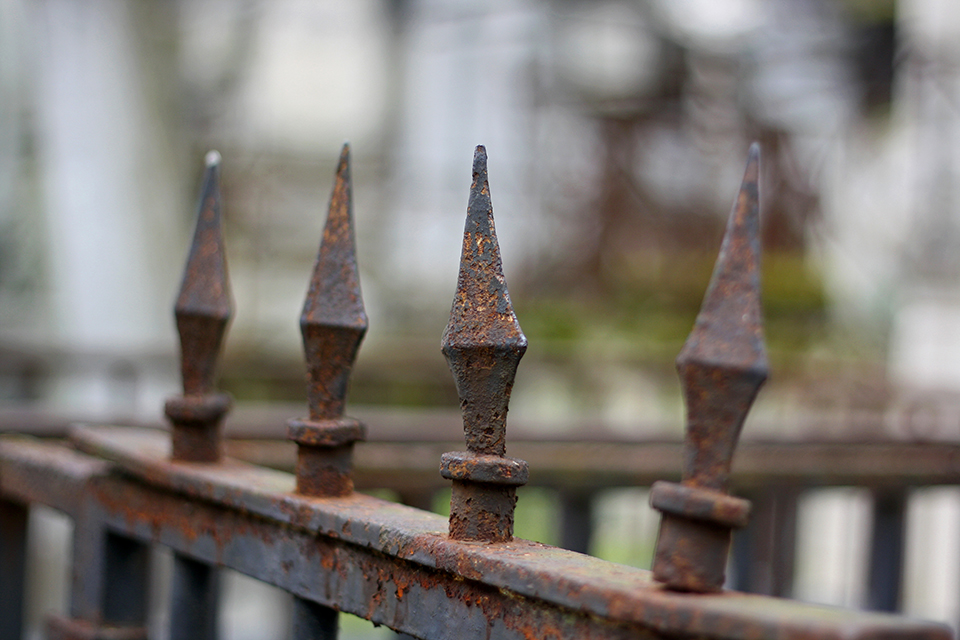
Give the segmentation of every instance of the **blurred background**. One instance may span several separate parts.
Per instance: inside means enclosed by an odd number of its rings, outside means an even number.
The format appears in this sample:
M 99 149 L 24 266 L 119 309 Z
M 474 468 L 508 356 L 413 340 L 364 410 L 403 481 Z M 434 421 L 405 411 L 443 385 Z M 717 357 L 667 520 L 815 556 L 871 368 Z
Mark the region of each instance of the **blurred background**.
M 87 419 L 161 421 L 162 401 L 178 387 L 172 306 L 189 242 L 204 154 L 221 151 L 227 249 L 236 310 L 225 351 L 222 384 L 240 403 L 305 401 L 298 318 L 322 228 L 340 145 L 351 142 L 359 260 L 370 329 L 353 374 L 350 404 L 423 409 L 456 407 L 456 392 L 438 347 L 455 286 L 474 145 L 487 145 L 491 190 L 507 282 L 530 347 L 518 373 L 510 415 L 551 433 L 590 419 L 619 434 L 680 437 L 683 410 L 672 364 L 702 299 L 751 141 L 761 142 L 765 310 L 772 375 L 748 424 L 772 437 L 852 435 L 957 441 L 960 430 L 960 7 L 951 0 L 352 0 L 0 0 L 0 398 L 7 407 L 33 407 Z M 828 568 L 863 564 L 866 498 L 855 489 L 833 489 L 805 498 L 814 523 L 798 541 L 797 598 L 853 606 L 862 604 L 862 588 Z M 954 489 L 927 489 L 910 500 L 909 526 L 937 533 L 908 553 L 905 611 L 954 623 L 960 618 L 960 499 Z M 646 564 L 656 518 L 645 511 L 645 492 L 624 488 L 598 506 L 595 552 L 619 561 Z M 817 531 L 839 530 L 837 545 L 819 546 Z M 549 498 L 529 501 L 550 513 Z

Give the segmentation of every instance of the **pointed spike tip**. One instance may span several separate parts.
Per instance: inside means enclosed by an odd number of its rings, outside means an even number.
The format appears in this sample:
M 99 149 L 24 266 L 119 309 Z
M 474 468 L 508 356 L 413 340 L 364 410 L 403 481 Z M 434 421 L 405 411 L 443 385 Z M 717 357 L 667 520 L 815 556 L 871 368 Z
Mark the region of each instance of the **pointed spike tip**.
M 712 278 L 693 329 L 676 361 L 687 408 L 687 430 L 682 477 L 684 485 L 726 491 L 732 457 L 745 419 L 761 386 L 767 378 L 768 366 L 762 316 L 760 272 L 759 146 L 752 145 L 741 185 L 734 202 Z
M 360 288 L 359 271 L 357 264 L 350 180 L 349 146 L 344 144 L 340 158 L 323 235 L 300 320 L 308 373 L 308 392 L 311 420 L 337 418 L 343 413 L 349 376 L 361 342 L 367 329 L 367 321 Z
M 752 369 L 758 373 L 765 372 L 767 364 L 763 332 L 760 283 L 759 166 L 759 145 L 755 143 L 751 145 L 742 183 L 732 209 L 721 248 L 711 280 L 693 330 L 678 359 L 678 363 L 700 362 L 739 369 Z
M 493 210 L 487 177 L 485 148 L 481 145 L 476 147 L 474 159 L 473 176 L 464 231 L 457 287 L 449 321 L 442 340 L 443 346 L 484 344 L 517 347 L 526 343 L 512 306 L 503 273 L 493 214 Z
M 517 366 L 528 345 L 512 307 L 503 273 L 486 170 L 486 155 L 484 147 L 478 146 L 474 155 L 473 177 L 464 232 L 458 280 L 449 320 L 441 340 L 441 348 L 453 374 L 461 403 L 467 447 L 471 452 L 501 455 L 505 454 L 505 424 L 508 404 Z
M 486 171 L 487 157 L 486 150 L 484 145 L 477 145 L 475 149 L 473 165 L 473 173 L 476 174 Z
M 349 143 L 345 142 L 342 147 L 335 175 L 335 181 L 328 212 L 327 220 L 325 224 L 324 236 L 326 236 L 327 228 L 332 222 L 338 220 L 341 213 L 350 217 L 349 223 L 352 227 L 352 190 L 350 148 Z M 341 205 L 347 208 L 342 212 L 339 209 Z
M 490 236 L 496 245 L 496 236 L 493 221 L 493 213 L 489 187 L 486 151 L 484 145 L 478 145 L 475 149 L 472 172 L 472 180 L 467 210 L 467 221 L 465 229 L 465 234 L 472 232 Z M 464 245 L 464 249 L 461 255 L 462 262 L 473 250 Z M 499 261 L 499 250 L 497 246 L 496 253 Z
M 758 142 L 754 141 L 749 147 L 748 156 L 746 167 L 743 180 L 744 183 L 751 182 L 757 182 L 759 178 L 760 146 Z
M 336 327 L 366 328 L 366 317 L 360 290 L 359 271 L 357 264 L 355 233 L 352 205 L 349 147 L 345 145 L 341 153 L 322 237 L 301 317 L 301 325 L 314 323 Z
M 216 366 L 232 309 L 223 238 L 217 164 L 220 157 L 215 151 L 206 155 L 207 168 L 202 186 L 195 229 L 180 289 L 175 306 L 175 316 L 181 343 L 181 370 L 185 395 L 201 395 L 213 391 Z
M 206 167 L 210 168 L 217 167 L 221 164 L 222 158 L 221 154 L 215 150 L 211 150 L 206 154 L 205 159 L 205 163 Z

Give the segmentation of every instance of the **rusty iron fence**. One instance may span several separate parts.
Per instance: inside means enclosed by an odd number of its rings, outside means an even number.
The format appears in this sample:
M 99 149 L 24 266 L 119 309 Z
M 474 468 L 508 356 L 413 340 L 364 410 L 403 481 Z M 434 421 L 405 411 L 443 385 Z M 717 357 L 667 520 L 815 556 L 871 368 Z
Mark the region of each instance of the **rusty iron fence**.
M 858 487 L 870 502 L 866 572 L 843 578 L 864 587 L 862 605 L 869 610 L 900 612 L 908 583 L 904 570 L 907 547 L 928 534 L 922 531 L 907 532 L 907 508 L 917 488 L 960 486 L 960 443 L 907 437 L 850 435 L 846 432 L 881 434 L 888 418 L 876 415 L 842 419 L 815 417 L 790 427 L 803 434 L 839 430 L 834 436 L 763 438 L 747 433 L 738 448 L 732 486 L 752 503 L 750 524 L 735 533 L 728 582 L 734 590 L 786 597 L 793 595 L 799 529 L 804 525 L 800 508 L 806 498 L 823 489 Z M 661 479 L 680 479 L 682 442 L 672 438 L 627 435 L 598 422 L 572 423 L 562 433 L 544 434 L 542 425 L 511 420 L 511 453 L 531 464 L 529 485 L 556 511 L 546 532 L 561 548 L 586 553 L 600 543 L 611 523 L 599 518 L 608 505 L 606 498 L 623 488 L 642 489 Z M 377 425 L 354 457 L 354 482 L 360 491 L 388 490 L 402 503 L 431 511 L 449 486 L 436 470 L 441 453 L 455 448 L 460 416 L 454 412 L 355 407 L 352 411 L 363 423 Z M 290 405 L 239 405 L 225 418 L 226 452 L 230 457 L 292 473 L 295 469 L 296 443 L 276 438 L 277 427 L 298 408 Z M 57 411 L 0 409 L 0 431 L 21 431 L 47 439 L 66 439 L 70 421 L 95 422 L 95 417 L 69 416 Z M 662 425 L 637 423 L 637 434 L 664 432 Z M 775 429 L 753 420 L 754 430 L 769 434 Z M 637 551 L 646 546 L 645 539 L 628 544 Z M 145 423 L 139 426 L 157 428 L 161 425 Z
M 74 521 L 70 615 L 49 617 L 48 638 L 129 639 L 146 637 L 150 547 L 161 544 L 174 552 L 170 623 L 172 639 L 215 638 L 219 567 L 228 567 L 292 593 L 294 638 L 335 638 L 340 610 L 419 638 L 779 638 L 950 638 L 947 626 L 887 614 L 857 612 L 723 590 L 732 530 L 749 525 L 751 502 L 730 495 L 730 466 L 743 421 L 768 372 L 759 303 L 759 149 L 753 145 L 703 308 L 677 362 L 688 411 L 679 482 L 657 481 L 651 491 L 651 504 L 663 514 L 652 573 L 512 537 L 517 488 L 529 480 L 528 462 L 506 455 L 506 413 L 516 368 L 527 346 L 502 276 L 483 147 L 476 150 L 456 295 L 442 345 L 460 396 L 466 450 L 441 454 L 440 475 L 452 485 L 450 519 L 354 491 L 353 449 L 363 450 L 367 426 L 343 414 L 350 370 L 367 326 L 356 266 L 348 148 L 343 149 L 323 238 L 301 318 L 308 377 L 309 417 L 288 420 L 288 436 L 297 451 L 292 474 L 226 456 L 222 427 L 231 399 L 215 389 L 215 370 L 231 311 L 220 218 L 219 157 L 211 153 L 202 188 L 197 226 L 175 312 L 181 343 L 183 394 L 166 402 L 170 431 L 129 427 L 77 426 L 64 444 L 14 436 L 0 438 L 0 637 L 15 639 L 22 634 L 24 551 L 29 506 L 40 503 L 62 511 Z

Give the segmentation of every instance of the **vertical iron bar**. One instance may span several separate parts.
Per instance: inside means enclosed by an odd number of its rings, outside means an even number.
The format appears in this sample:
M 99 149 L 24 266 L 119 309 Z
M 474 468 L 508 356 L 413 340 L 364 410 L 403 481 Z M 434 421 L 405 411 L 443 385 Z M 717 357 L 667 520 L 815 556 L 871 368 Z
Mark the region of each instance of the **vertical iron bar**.
M 527 483 L 529 472 L 526 461 L 506 456 L 506 416 L 517 367 L 528 345 L 514 312 L 503 274 L 490 194 L 485 147 L 479 145 L 475 150 L 472 182 L 468 203 L 457 286 L 448 323 L 441 338 L 441 348 L 454 377 L 460 401 L 466 451 L 448 452 L 441 455 L 441 476 L 452 481 L 449 534 L 452 539 L 492 542 L 506 542 L 512 539 L 517 487 Z
M 149 571 L 149 545 L 107 531 L 98 516 L 97 510 L 88 504 L 79 510 L 74 525 L 72 583 L 69 617 L 50 615 L 47 620 L 47 637 L 52 639 L 69 638 L 106 637 L 110 634 L 130 640 L 145 640 L 148 613 Z
M 338 633 L 338 612 L 333 609 L 311 601 L 295 597 L 293 607 L 292 640 L 336 640 Z
M 174 553 L 174 559 L 171 591 L 170 640 L 213 640 L 217 639 L 219 594 L 219 574 L 217 568 Z
M 93 515 L 91 507 L 87 507 L 80 510 L 74 524 L 74 532 L 72 544 L 72 577 L 70 601 L 70 617 L 74 620 L 95 623 L 101 619 L 102 596 L 105 582 L 105 560 L 106 546 L 104 542 L 106 534 L 102 526 Z
M 588 554 L 593 531 L 592 523 L 594 491 L 589 491 L 564 489 L 559 492 L 560 504 L 560 547 L 573 551 Z
M 128 626 L 145 627 L 147 619 L 149 574 L 149 546 L 135 540 L 114 534 L 108 533 L 105 537 L 104 587 L 102 605 L 104 623 L 111 626 Z
M 793 596 L 793 588 L 795 568 L 797 530 L 797 513 L 800 491 L 798 487 L 787 487 L 777 492 L 775 507 L 776 511 L 774 520 L 775 532 L 773 551 L 773 570 L 771 580 L 771 595 L 779 597 L 789 598 Z
M 24 505 L 0 499 L 0 637 L 18 640 L 22 637 L 27 523 L 28 519 L 28 509 Z
M 435 493 L 432 489 L 418 490 L 405 490 L 399 491 L 398 499 L 401 504 L 414 507 L 426 511 L 433 511 L 434 497 Z
M 194 462 L 218 462 L 222 456 L 222 422 L 231 405 L 230 396 L 215 391 L 215 378 L 222 346 L 232 311 L 223 239 L 219 177 L 220 154 L 212 150 L 206 157 L 206 169 L 202 184 L 195 231 L 175 309 L 175 317 L 181 345 L 180 354 L 183 394 L 169 399 L 165 406 L 165 414 L 171 422 L 172 460 Z
M 732 210 L 711 281 L 693 329 L 676 360 L 687 411 L 687 419 L 681 483 L 656 482 L 651 489 L 650 504 L 663 514 L 652 568 L 655 579 L 676 591 L 717 592 L 723 588 L 732 530 L 747 525 L 751 503 L 727 494 L 731 463 L 744 420 L 768 372 L 760 299 L 760 149 L 756 142 L 750 148 L 743 180 Z
M 790 597 L 793 583 L 796 539 L 796 512 L 798 492 L 790 487 L 776 487 L 747 496 L 753 505 L 751 519 L 747 527 L 734 533 L 733 561 L 735 568 L 735 578 L 732 585 L 733 590 L 782 597 Z
M 354 443 L 365 439 L 366 428 L 357 420 L 344 416 L 347 388 L 351 371 L 368 324 L 360 289 L 353 216 L 349 145 L 345 144 L 342 150 L 321 243 L 300 320 L 307 371 L 309 418 L 288 420 L 288 437 L 298 444 L 296 471 L 298 493 L 314 496 L 347 496 L 353 491 L 352 458 Z
M 867 609 L 882 611 L 896 612 L 900 609 L 905 533 L 905 515 L 908 495 L 905 490 L 875 490 L 873 497 L 873 522 L 871 539 L 867 602 Z
M 212 150 L 206 156 L 206 169 L 202 184 L 195 231 L 175 309 L 175 317 L 181 345 L 181 366 L 183 395 L 168 399 L 164 411 L 172 423 L 172 459 L 176 461 L 218 463 L 222 456 L 222 422 L 231 405 L 230 396 L 215 391 L 215 378 L 224 339 L 232 313 L 232 307 L 223 238 L 221 198 L 219 184 L 220 154 Z M 171 593 L 171 640 L 214 640 L 217 635 L 219 591 L 219 573 L 214 567 L 174 553 Z

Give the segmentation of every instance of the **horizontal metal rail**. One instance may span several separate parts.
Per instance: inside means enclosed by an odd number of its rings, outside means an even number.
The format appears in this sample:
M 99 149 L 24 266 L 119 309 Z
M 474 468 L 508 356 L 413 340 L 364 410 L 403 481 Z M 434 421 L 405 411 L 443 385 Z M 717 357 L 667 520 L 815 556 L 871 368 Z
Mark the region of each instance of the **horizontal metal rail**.
M 808 442 L 766 442 L 745 440 L 738 447 L 733 485 L 739 491 L 762 489 L 772 484 L 820 487 L 851 485 L 867 487 L 903 487 L 960 484 L 960 444 L 877 442 L 864 443 Z M 511 439 L 511 452 L 531 463 L 530 484 L 561 489 L 648 486 L 657 480 L 678 478 L 683 443 L 658 439 L 616 442 L 576 441 L 554 441 L 548 438 L 537 442 Z M 453 446 L 453 441 L 390 442 L 376 441 L 367 443 L 355 453 L 355 485 L 363 489 L 390 488 L 400 491 L 439 489 L 446 486 L 435 470 L 437 455 Z M 226 441 L 226 449 L 232 457 L 283 470 L 293 470 L 291 443 L 279 440 L 238 439 Z
M 493 546 L 452 540 L 447 537 L 445 518 L 357 493 L 337 498 L 313 498 L 294 494 L 295 476 L 226 459 L 218 465 L 172 462 L 167 434 L 126 428 L 80 428 L 73 436 L 78 447 L 99 457 L 9 436 L 0 443 L 0 493 L 9 501 L 46 504 L 73 516 L 96 517 L 111 530 L 146 542 L 161 543 L 188 557 L 241 571 L 306 599 L 424 638 L 488 638 L 490 633 L 504 638 L 617 638 L 698 636 L 708 638 L 843 639 L 889 637 L 944 639 L 952 636 L 945 626 L 888 615 L 853 612 L 746 594 L 692 595 L 669 591 L 652 581 L 651 573 L 518 539 Z
M 918 440 L 890 437 L 812 436 L 801 439 L 767 439 L 745 436 L 738 446 L 731 483 L 738 490 L 761 489 L 771 484 L 794 484 L 805 487 L 852 485 L 868 487 L 901 487 L 960 484 L 960 442 L 945 440 Z M 587 423 L 566 428 L 562 433 L 545 433 L 518 420 L 512 424 L 511 452 L 531 463 L 530 484 L 558 488 L 632 486 L 648 486 L 658 479 L 678 479 L 682 448 L 681 438 L 634 436 L 609 430 L 601 424 Z M 354 452 L 354 480 L 357 488 L 432 489 L 449 486 L 436 472 L 439 456 L 458 443 L 450 437 L 460 428 L 458 413 L 443 411 L 403 411 L 358 407 L 351 412 L 362 422 L 373 426 L 365 443 Z M 293 412 L 287 404 L 240 406 L 227 421 L 225 449 L 231 457 L 286 471 L 294 470 L 296 445 L 281 436 L 284 420 Z M 50 438 L 67 438 L 70 423 L 98 423 L 81 415 L 69 417 L 26 409 L 0 410 L 0 433 L 24 434 Z M 663 433 L 662 427 L 638 424 L 634 433 Z M 831 431 L 842 434 L 847 425 L 839 421 Z

